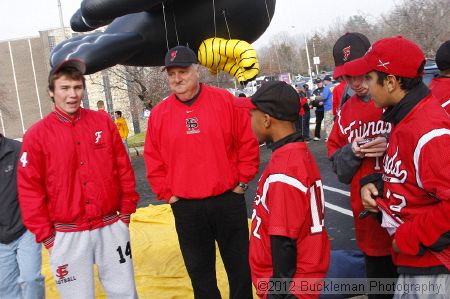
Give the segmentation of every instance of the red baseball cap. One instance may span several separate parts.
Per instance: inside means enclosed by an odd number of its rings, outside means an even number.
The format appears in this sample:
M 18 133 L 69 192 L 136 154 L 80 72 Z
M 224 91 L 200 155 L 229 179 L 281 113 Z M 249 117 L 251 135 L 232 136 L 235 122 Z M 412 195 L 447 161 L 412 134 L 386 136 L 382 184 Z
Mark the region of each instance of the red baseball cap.
M 344 65 L 345 73 L 351 76 L 359 76 L 365 74 L 374 70 L 401 77 L 410 78 L 414 78 L 423 74 L 418 72 L 425 59 L 424 54 L 417 44 L 401 36 L 396 36 L 394 37 L 385 38 L 374 43 L 364 56 L 358 59 L 348 62 Z

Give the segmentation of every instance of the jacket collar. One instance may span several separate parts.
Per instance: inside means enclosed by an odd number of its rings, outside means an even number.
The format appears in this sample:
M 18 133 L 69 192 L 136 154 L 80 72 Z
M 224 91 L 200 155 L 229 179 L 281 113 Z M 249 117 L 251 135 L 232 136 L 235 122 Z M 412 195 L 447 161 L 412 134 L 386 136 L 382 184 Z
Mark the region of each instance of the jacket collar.
M 71 116 L 67 114 L 61 110 L 55 105 L 54 106 L 54 110 L 53 112 L 61 121 L 73 124 L 77 122 L 80 119 L 81 113 L 82 108 L 80 107 L 77 111 L 74 116 Z
M 389 108 L 383 113 L 382 120 L 386 122 L 394 123 L 394 126 L 398 124 L 422 99 L 429 95 L 430 91 L 424 83 L 420 83 L 409 91 L 401 101 L 394 106 Z
M 186 101 L 181 101 L 178 97 L 176 94 L 175 97 L 179 102 L 188 106 L 192 106 L 194 103 L 198 98 L 201 92 L 202 88 L 202 83 L 199 83 L 199 88 L 197 92 L 194 96 L 194 97 Z
M 268 147 L 273 151 L 274 151 L 283 146 L 289 143 L 296 142 L 302 142 L 305 140 L 304 139 L 301 132 L 295 132 L 275 142 L 268 144 Z

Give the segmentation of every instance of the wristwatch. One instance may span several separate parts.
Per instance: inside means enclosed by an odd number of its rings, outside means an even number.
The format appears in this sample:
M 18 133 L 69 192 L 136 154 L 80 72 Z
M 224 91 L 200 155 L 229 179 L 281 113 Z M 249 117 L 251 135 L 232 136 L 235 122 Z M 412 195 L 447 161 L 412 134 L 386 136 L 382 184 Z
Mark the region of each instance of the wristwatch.
M 244 190 L 242 191 L 246 191 L 248 188 L 248 184 L 242 182 L 238 182 L 238 186 L 239 186 Z

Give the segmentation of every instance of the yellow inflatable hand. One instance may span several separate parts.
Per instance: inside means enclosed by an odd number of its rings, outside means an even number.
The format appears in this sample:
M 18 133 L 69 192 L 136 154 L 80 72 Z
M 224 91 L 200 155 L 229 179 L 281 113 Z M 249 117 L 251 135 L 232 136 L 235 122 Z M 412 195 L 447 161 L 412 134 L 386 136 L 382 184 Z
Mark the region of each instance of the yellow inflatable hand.
M 200 64 L 208 68 L 212 74 L 216 74 L 218 70 L 222 70 L 237 78 L 239 83 L 243 84 L 254 79 L 258 75 L 259 69 L 259 64 L 256 56 L 256 52 L 250 44 L 242 40 L 217 38 L 210 38 L 203 41 L 200 46 L 198 52 L 198 59 Z

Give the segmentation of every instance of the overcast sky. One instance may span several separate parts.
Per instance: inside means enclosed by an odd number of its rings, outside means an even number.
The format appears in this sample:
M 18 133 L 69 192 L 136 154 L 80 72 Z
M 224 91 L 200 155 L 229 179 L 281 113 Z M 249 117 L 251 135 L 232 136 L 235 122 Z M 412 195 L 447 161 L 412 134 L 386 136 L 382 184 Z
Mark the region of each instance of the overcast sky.
M 344 19 L 359 13 L 368 16 L 372 19 L 378 18 L 380 14 L 390 10 L 401 0 L 322 0 L 318 1 L 294 0 L 277 0 L 275 14 L 268 29 L 255 44 L 256 48 L 268 42 L 272 36 L 281 31 L 285 31 L 291 34 L 305 33 L 310 35 L 318 29 L 326 29 L 338 19 Z M 54 28 L 60 26 L 58 0 L 0 0 L 0 40 L 14 39 L 38 35 L 38 31 Z M 64 24 L 68 27 L 71 16 L 79 7 L 81 0 L 60 0 L 62 7 Z

